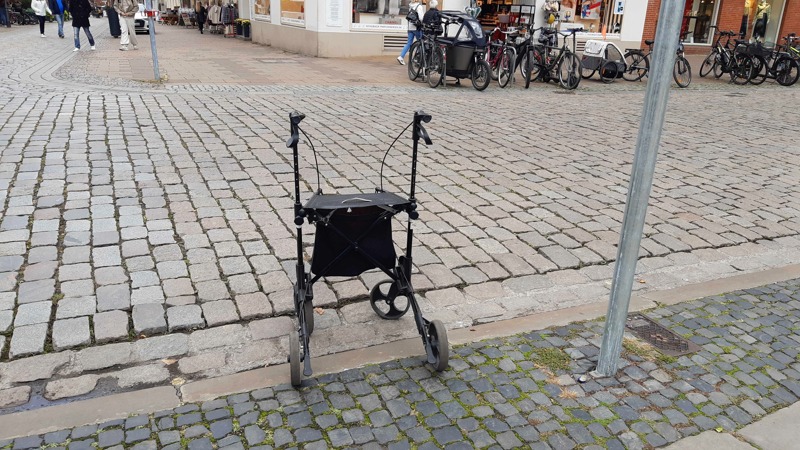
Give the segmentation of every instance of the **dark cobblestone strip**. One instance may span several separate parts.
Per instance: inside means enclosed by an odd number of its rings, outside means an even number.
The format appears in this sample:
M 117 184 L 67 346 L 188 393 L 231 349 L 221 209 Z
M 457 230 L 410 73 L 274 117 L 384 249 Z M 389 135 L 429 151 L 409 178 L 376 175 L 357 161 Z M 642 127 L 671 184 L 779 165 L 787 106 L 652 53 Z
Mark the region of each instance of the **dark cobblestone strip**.
M 370 448 L 409 449 L 525 448 L 558 450 L 579 449 L 647 449 L 660 447 L 705 430 L 734 431 L 768 413 L 797 401 L 800 396 L 800 368 L 798 347 L 800 323 L 800 279 L 651 310 L 648 314 L 701 346 L 699 353 L 678 358 L 667 357 L 640 341 L 626 337 L 622 365 L 617 377 L 575 382 L 576 374 L 586 373 L 594 364 L 603 323 L 599 321 L 580 323 L 503 338 L 482 341 L 454 348 L 449 370 L 437 375 L 419 358 L 408 358 L 310 379 L 298 390 L 282 385 L 195 404 L 186 404 L 176 409 L 0 443 L 2 449 L 56 448 L 175 449 Z

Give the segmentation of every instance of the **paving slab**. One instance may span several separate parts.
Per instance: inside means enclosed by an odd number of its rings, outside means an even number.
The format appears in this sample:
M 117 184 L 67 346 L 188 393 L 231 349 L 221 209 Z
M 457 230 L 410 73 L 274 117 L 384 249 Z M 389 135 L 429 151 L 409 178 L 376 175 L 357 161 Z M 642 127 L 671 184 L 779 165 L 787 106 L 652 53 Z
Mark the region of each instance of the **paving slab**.
M 800 418 L 800 404 L 795 404 L 773 413 L 756 423 L 747 426 L 738 431 L 738 434 L 747 441 L 753 444 L 762 450 L 779 450 L 793 448 L 798 445 L 797 423 Z

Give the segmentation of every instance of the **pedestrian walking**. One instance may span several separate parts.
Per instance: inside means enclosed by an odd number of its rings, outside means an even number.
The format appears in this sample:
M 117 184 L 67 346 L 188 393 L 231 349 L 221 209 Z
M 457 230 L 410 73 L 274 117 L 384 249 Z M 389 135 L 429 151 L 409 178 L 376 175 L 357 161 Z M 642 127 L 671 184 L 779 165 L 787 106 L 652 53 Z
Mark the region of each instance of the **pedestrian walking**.
M 196 15 L 196 19 L 200 33 L 203 34 L 204 26 L 205 21 L 206 23 L 207 15 L 207 10 L 205 6 L 201 2 L 197 2 L 195 9 Z
M 52 14 L 56 20 L 58 25 L 58 34 L 59 38 L 64 38 L 63 22 L 64 12 L 68 10 L 67 0 L 49 0 L 49 7 L 52 12 Z
M 7 1 L 4 0 L 0 1 L 0 26 L 10 26 L 9 23 L 9 18 L 6 6 L 6 2 Z
M 41 36 L 43 38 L 45 38 L 45 22 L 47 14 L 53 14 L 45 0 L 33 0 L 31 3 L 31 7 L 38 19 Z
M 408 40 L 397 59 L 401 65 L 405 65 L 404 59 L 415 39 L 420 40 L 422 37 L 421 20 L 425 13 L 424 8 L 421 3 L 415 1 L 409 4 L 409 14 L 407 15 L 407 19 L 412 16 L 415 16 L 416 21 L 408 20 Z M 411 14 L 411 10 L 415 12 L 415 14 Z
M 83 29 L 85 34 L 89 41 L 92 50 L 95 50 L 95 42 L 90 30 L 90 22 L 89 18 L 93 9 L 88 0 L 71 0 L 69 11 L 72 16 L 72 25 L 74 33 L 74 43 L 75 47 L 73 51 L 77 52 L 80 48 L 80 30 Z
M 440 29 L 442 25 L 441 20 L 441 15 L 438 9 L 438 0 L 430 0 L 429 5 L 429 10 L 425 14 L 422 20 L 423 24 L 432 27 L 436 27 Z
M 132 45 L 135 51 L 137 48 L 138 42 L 136 38 L 134 17 L 138 9 L 138 4 L 136 0 L 116 0 L 114 7 L 120 17 L 121 34 L 120 45 L 120 51 L 127 51 L 129 45 Z

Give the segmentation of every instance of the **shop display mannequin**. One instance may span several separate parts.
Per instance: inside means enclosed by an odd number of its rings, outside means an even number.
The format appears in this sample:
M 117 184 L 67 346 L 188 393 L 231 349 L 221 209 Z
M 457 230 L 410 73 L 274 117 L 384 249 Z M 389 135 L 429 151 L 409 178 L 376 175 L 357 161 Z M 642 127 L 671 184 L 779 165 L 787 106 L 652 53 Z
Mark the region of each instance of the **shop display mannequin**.
M 766 0 L 760 0 L 756 8 L 755 22 L 753 28 L 753 38 L 754 40 L 763 42 L 766 31 L 767 23 L 769 22 L 770 6 Z

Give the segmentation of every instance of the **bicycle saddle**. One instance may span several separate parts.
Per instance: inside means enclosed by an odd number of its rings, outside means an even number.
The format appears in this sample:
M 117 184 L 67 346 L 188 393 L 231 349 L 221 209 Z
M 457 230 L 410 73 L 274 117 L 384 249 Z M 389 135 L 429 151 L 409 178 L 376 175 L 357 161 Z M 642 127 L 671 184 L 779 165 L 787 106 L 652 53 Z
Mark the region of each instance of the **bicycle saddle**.
M 645 44 L 649 46 L 649 45 L 653 45 L 654 44 L 654 40 L 644 40 Z

